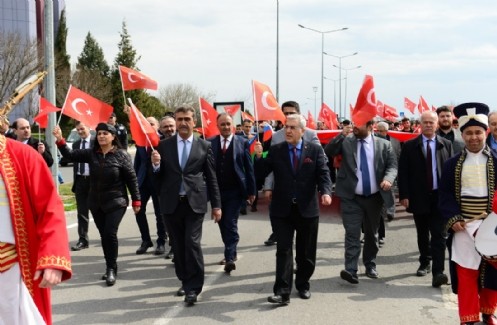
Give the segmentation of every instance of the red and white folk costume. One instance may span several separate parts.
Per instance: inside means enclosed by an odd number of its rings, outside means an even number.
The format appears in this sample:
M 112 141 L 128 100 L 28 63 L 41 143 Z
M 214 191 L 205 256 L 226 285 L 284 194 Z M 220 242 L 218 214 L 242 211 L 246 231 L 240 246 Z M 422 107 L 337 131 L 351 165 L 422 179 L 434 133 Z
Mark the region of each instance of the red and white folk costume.
M 52 324 L 51 313 L 50 288 L 39 288 L 40 279 L 34 282 L 34 277 L 36 270 L 51 269 L 62 270 L 62 280 L 68 280 L 72 275 L 67 232 L 63 205 L 57 192 L 49 169 L 38 152 L 23 144 L 6 138 L 0 134 L 0 248 L 8 256 L 0 260 L 0 286 L 2 293 L 0 297 L 0 323 L 11 324 L 40 324 L 40 318 L 47 324 Z M 13 251 L 11 244 L 15 247 Z

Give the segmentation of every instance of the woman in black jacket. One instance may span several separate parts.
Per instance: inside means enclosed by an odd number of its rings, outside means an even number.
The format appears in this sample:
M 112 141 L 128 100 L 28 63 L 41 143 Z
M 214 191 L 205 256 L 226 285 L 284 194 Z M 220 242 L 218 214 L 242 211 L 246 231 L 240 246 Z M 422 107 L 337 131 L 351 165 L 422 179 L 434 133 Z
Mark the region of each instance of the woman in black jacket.
M 75 149 L 71 151 L 66 144 L 59 126 L 55 127 L 53 131 L 59 151 L 66 158 L 74 162 L 88 163 L 90 171 L 90 190 L 88 200 L 88 205 L 100 234 L 102 246 L 106 263 L 106 272 L 102 278 L 109 287 L 116 283 L 117 270 L 118 240 L 116 233 L 129 203 L 127 188 L 132 196 L 132 206 L 136 215 L 140 208 L 140 196 L 135 172 L 129 154 L 120 147 L 119 141 L 116 136 L 116 129 L 111 125 L 101 122 L 97 127 L 97 140 L 93 148 L 87 149 Z

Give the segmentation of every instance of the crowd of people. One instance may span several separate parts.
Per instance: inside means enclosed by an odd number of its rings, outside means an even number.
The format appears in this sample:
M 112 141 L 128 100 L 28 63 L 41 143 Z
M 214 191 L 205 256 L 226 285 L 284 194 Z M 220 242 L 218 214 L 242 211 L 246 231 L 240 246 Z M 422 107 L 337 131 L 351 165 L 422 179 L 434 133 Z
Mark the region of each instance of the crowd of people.
M 74 185 L 78 216 L 78 240 L 70 249 L 76 252 L 89 247 L 88 224 L 90 211 L 99 232 L 106 266 L 102 278 L 108 287 L 116 284 L 118 271 L 118 229 L 130 199 L 141 238 L 136 254 L 143 254 L 154 245 L 146 216 L 146 204 L 152 198 L 157 234 L 154 255 L 163 255 L 174 262 L 176 275 L 182 284 L 176 293 L 189 305 L 195 304 L 204 284 L 204 262 L 201 244 L 203 219 L 210 203 L 212 219 L 219 225 L 220 237 L 224 245 L 224 256 L 219 262 L 228 274 L 236 270 L 239 216 L 256 211 L 260 190 L 268 201 L 271 233 L 264 245 L 276 245 L 276 266 L 273 293 L 266 300 L 277 305 L 289 305 L 293 282 L 301 299 L 311 299 L 311 278 L 315 269 L 320 205 L 330 205 L 333 197 L 339 199 L 342 222 L 345 231 L 344 268 L 339 274 L 343 280 L 356 286 L 360 283 L 359 261 L 361 254 L 366 277 L 379 279 L 381 268 L 376 261 L 379 249 L 385 241 L 385 223 L 395 219 L 396 192 L 400 204 L 413 215 L 419 252 L 419 267 L 414 273 L 418 276 L 432 275 L 431 285 L 436 288 L 451 283 L 453 292 L 457 294 L 461 324 L 474 324 L 482 319 L 485 324 L 497 324 L 494 314 L 497 304 L 497 262 L 476 252 L 474 237 L 480 227 L 485 227 L 484 217 L 493 212 L 496 185 L 494 168 L 497 162 L 497 114 L 481 103 L 465 103 L 452 108 L 443 106 L 434 111 L 423 112 L 416 123 L 406 118 L 397 123 L 370 121 L 360 126 L 346 120 L 342 121 L 340 133 L 327 143 L 320 143 L 316 131 L 308 128 L 297 102 L 289 101 L 281 104 L 286 121 L 275 126 L 270 141 L 264 141 L 263 130 L 270 123 L 245 120 L 238 126 L 227 112 L 219 114 L 216 121 L 220 135 L 207 139 L 193 135 L 197 123 L 195 108 L 185 105 L 177 108 L 174 113 L 158 120 L 152 116 L 146 119 L 162 139 L 157 146 L 137 146 L 134 161 L 127 152 L 127 133 L 125 127 L 116 123 L 115 116 L 96 127 L 96 139 L 91 138 L 88 126 L 78 122 L 75 127 L 81 138 L 69 149 L 58 126 L 54 128 L 55 144 L 63 156 L 74 162 Z M 17 141 L 31 145 L 39 154 L 38 161 L 45 161 L 43 174 L 53 162 L 46 142 L 31 140 L 28 121 L 19 118 L 14 125 Z M 70 276 L 70 268 L 60 270 L 45 286 L 51 286 Z M 414 133 L 410 140 L 402 142 L 389 135 L 389 130 Z M 446 247 L 449 253 L 450 277 L 445 273 Z M 15 242 L 0 231 L 0 244 Z M 252 155 L 248 142 L 257 137 Z M 0 300 L 0 310 L 7 303 Z

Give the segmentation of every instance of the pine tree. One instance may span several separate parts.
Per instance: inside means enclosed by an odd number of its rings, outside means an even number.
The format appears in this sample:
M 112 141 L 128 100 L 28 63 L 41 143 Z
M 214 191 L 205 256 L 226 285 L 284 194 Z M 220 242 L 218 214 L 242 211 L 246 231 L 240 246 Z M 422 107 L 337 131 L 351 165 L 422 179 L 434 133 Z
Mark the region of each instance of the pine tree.
M 66 17 L 65 10 L 63 10 L 60 17 L 58 29 L 54 44 L 55 64 L 55 71 L 56 93 L 56 103 L 55 103 L 57 107 L 62 107 L 71 80 L 70 57 L 67 52 L 66 46 L 67 34 L 68 31 L 66 21 Z

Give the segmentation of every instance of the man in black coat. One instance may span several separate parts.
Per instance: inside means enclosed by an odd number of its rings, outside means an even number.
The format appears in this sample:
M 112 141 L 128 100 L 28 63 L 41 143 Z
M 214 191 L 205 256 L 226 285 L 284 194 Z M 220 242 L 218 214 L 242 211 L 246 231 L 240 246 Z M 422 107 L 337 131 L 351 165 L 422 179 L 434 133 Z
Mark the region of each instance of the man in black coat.
M 286 141 L 271 147 L 265 163 L 267 167 L 266 174 L 273 172 L 274 180 L 270 210 L 270 217 L 277 243 L 276 262 L 276 279 L 273 289 L 274 295 L 267 298 L 270 303 L 288 304 L 290 300 L 289 296 L 292 289 L 293 267 L 293 238 L 296 231 L 296 262 L 298 266 L 296 273 L 295 285 L 301 299 L 309 299 L 311 295 L 309 281 L 315 269 L 316 252 L 319 218 L 319 209 L 318 190 L 321 195 L 321 204 L 326 205 L 331 205 L 332 186 L 324 153 L 320 145 L 303 140 L 306 122 L 304 117 L 298 114 L 287 116 L 285 127 L 285 135 Z
M 202 227 L 204 215 L 207 211 L 207 203 L 210 199 L 212 211 L 212 217 L 217 223 L 221 217 L 221 202 L 219 188 L 217 182 L 214 158 L 210 142 L 197 138 L 193 136 L 193 129 L 196 123 L 195 116 L 195 110 L 190 106 L 183 106 L 176 109 L 175 115 L 177 134 L 160 142 L 158 149 L 152 153 L 151 159 L 160 184 L 160 207 L 173 243 L 174 259 L 176 274 L 183 286 L 177 291 L 179 296 L 185 295 L 185 301 L 189 306 L 197 302 L 197 296 L 202 290 L 204 282 L 204 263 L 200 240 L 202 236 Z
M 445 251 L 444 221 L 438 209 L 438 190 L 443 163 L 453 155 L 453 147 L 450 141 L 437 135 L 438 118 L 436 112 L 426 111 L 420 117 L 422 134 L 415 138 L 404 143 L 401 153 L 399 163 L 398 183 L 400 203 L 413 215 L 416 227 L 418 247 L 420 254 L 419 260 L 420 265 L 417 271 L 417 276 L 426 276 L 430 271 L 430 261 L 433 260 L 432 276 L 432 287 L 438 287 L 448 283 L 448 277 L 444 273 Z
M 47 164 L 48 168 L 52 166 L 54 161 L 53 160 L 48 144 L 44 141 L 39 140 L 31 137 L 31 130 L 29 122 L 23 118 L 19 118 L 13 123 L 13 127 L 15 131 L 16 139 L 19 141 L 29 145 L 40 153 Z

